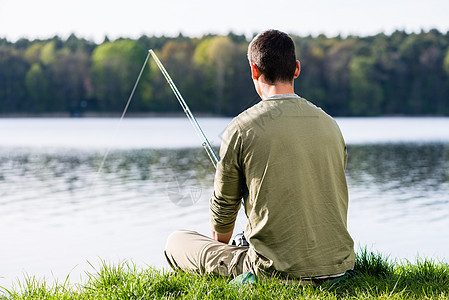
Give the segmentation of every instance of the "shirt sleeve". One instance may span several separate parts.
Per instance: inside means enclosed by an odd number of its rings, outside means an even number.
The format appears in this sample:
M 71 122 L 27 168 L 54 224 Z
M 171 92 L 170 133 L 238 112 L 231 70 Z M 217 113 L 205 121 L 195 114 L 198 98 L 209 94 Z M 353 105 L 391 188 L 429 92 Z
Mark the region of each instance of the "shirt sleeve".
M 220 161 L 217 167 L 214 183 L 214 190 L 210 202 L 210 217 L 211 229 L 219 233 L 228 233 L 233 231 L 237 215 L 241 204 L 242 194 L 242 189 L 244 182 L 244 178 L 241 166 L 241 151 L 242 141 L 239 129 L 235 121 L 231 123 L 223 134 L 222 143 L 220 149 Z

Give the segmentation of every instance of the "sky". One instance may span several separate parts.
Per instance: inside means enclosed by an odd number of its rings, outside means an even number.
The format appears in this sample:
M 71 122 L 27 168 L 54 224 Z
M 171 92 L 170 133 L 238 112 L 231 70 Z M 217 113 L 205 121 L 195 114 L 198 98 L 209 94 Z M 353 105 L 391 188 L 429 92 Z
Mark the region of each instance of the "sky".
M 150 36 L 176 36 L 180 33 L 186 36 L 199 37 L 205 34 L 226 34 L 232 32 L 250 37 L 255 33 L 268 29 L 278 29 L 294 35 L 313 35 L 324 34 L 328 36 L 347 35 L 367 36 L 383 32 L 388 34 L 396 30 L 403 30 L 410 32 L 426 31 L 435 28 L 445 33 L 449 30 L 449 0 L 290 0 L 261 0 L 257 1 L 233 0 L 220 1 L 208 0 L 137 0 L 115 1 L 107 0 L 0 0 L 0 38 L 5 38 L 13 42 L 21 38 L 36 39 L 46 39 L 57 35 L 65 40 L 72 32 L 79 37 L 98 42 L 103 41 L 106 35 L 110 40 L 122 37 L 137 38 L 144 34 Z

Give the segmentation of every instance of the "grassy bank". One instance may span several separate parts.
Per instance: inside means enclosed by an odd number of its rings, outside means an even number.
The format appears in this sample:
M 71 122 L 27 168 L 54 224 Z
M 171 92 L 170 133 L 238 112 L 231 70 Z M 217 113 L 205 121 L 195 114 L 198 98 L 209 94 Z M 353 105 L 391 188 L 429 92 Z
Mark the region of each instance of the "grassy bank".
M 358 253 L 355 268 L 360 275 L 347 281 L 339 283 L 333 286 L 324 286 L 316 287 L 293 284 L 287 285 L 281 281 L 272 279 L 262 279 L 253 286 L 247 286 L 235 287 L 228 284 L 229 279 L 206 276 L 180 272 L 163 272 L 152 268 L 144 269 L 138 267 L 131 263 L 124 263 L 116 265 L 105 265 L 94 274 L 89 274 L 89 279 L 83 284 L 72 285 L 68 282 L 50 285 L 31 277 L 16 285 L 13 290 L 2 290 L 0 299 L 172 299 L 176 298 L 189 299 L 295 299 L 299 298 L 328 299 L 449 299 L 449 265 L 445 262 L 438 262 L 427 259 L 419 259 L 415 262 L 391 262 L 380 254 L 363 250 Z

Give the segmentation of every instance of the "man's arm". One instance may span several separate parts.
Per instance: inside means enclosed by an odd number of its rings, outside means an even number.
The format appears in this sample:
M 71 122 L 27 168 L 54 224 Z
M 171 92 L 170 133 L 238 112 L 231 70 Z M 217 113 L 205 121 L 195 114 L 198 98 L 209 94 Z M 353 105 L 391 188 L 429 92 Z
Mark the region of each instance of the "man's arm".
M 232 231 L 228 233 L 223 234 L 216 232 L 213 230 L 211 230 L 212 237 L 214 240 L 228 244 L 232 236 Z
M 223 135 L 223 140 L 220 149 L 220 162 L 218 163 L 214 181 L 214 191 L 210 200 L 210 217 L 212 238 L 217 241 L 228 243 L 232 236 L 237 215 L 241 205 L 242 193 L 242 186 L 244 183 L 244 179 L 241 168 L 239 163 L 240 159 L 241 139 L 236 122 L 231 122 L 227 129 Z

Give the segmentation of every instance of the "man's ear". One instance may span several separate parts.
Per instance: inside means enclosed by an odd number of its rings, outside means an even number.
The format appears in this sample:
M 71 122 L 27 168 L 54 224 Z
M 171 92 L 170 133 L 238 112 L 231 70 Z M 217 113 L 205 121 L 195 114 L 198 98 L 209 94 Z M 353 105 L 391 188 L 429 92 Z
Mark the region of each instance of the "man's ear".
M 301 65 L 299 60 L 296 60 L 296 67 L 294 75 L 295 80 L 299 75 L 301 70 Z
M 251 71 L 252 79 L 257 79 L 255 80 L 259 79 L 259 78 L 261 74 L 258 68 L 255 64 L 251 62 L 250 64 L 251 68 Z

